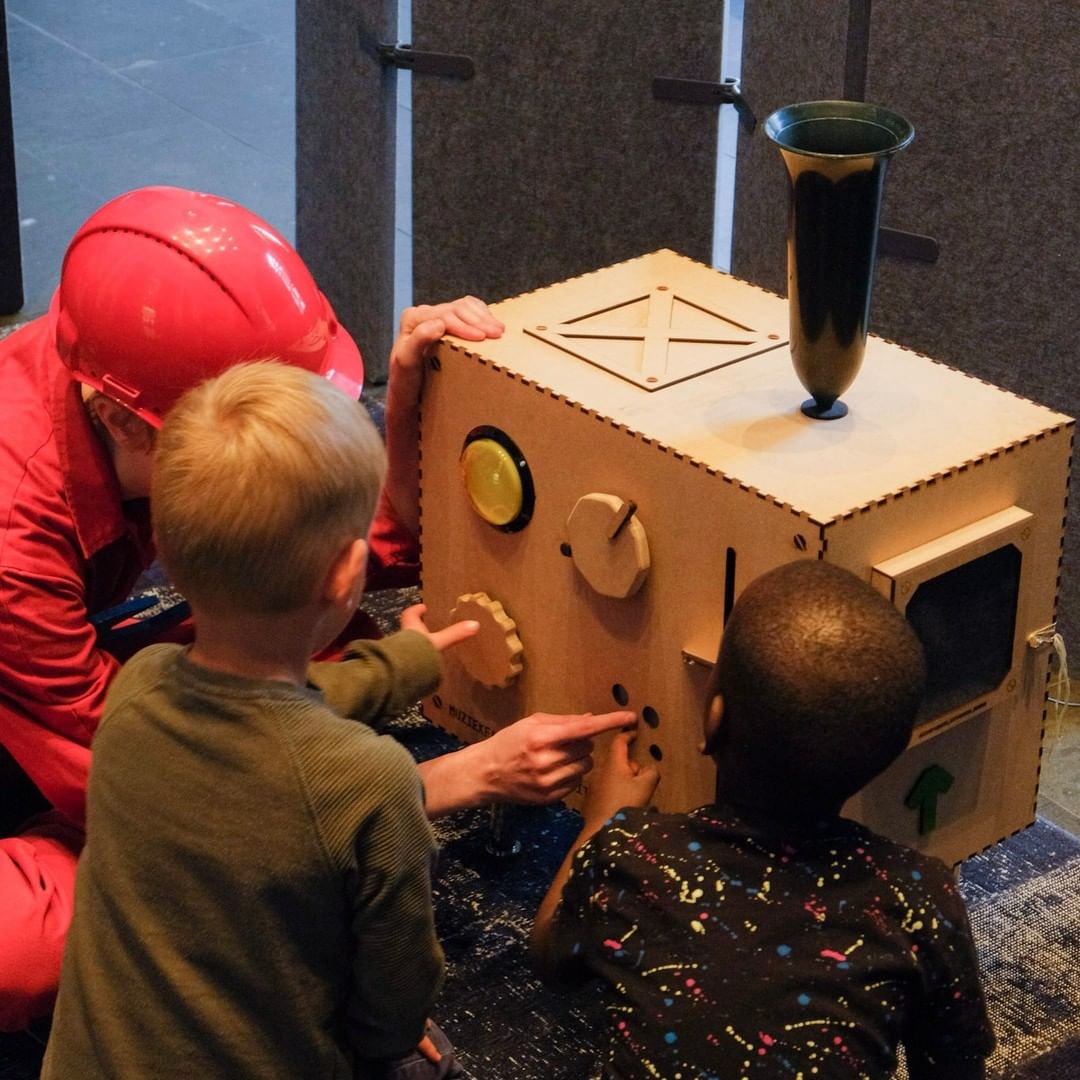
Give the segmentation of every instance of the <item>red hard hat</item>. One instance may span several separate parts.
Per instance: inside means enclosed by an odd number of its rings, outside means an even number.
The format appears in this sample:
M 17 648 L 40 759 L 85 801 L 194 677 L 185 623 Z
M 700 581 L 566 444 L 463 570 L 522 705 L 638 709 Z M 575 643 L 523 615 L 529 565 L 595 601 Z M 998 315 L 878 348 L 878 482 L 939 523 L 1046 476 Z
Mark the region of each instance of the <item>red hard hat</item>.
M 182 392 L 242 361 L 273 358 L 323 374 L 356 398 L 363 383 L 363 363 L 357 346 L 341 325 L 298 254 L 277 230 L 245 208 L 217 196 L 171 187 L 146 187 L 118 197 L 95 212 L 76 233 L 65 254 L 60 283 L 49 310 L 57 348 L 75 378 L 112 397 L 155 426 Z

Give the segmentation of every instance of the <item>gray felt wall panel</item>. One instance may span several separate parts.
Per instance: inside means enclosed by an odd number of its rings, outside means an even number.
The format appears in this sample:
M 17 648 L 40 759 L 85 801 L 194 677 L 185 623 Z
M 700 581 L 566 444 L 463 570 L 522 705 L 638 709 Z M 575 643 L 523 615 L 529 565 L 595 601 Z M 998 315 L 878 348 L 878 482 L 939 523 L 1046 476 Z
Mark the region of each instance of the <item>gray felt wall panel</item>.
M 394 133 L 396 98 L 396 70 L 382 68 L 369 45 L 376 41 L 395 41 L 396 7 L 394 0 L 297 0 L 297 247 L 332 304 L 340 321 L 354 336 L 364 357 L 368 383 L 384 381 L 393 325 L 394 175 Z
M 898 160 L 891 202 L 901 226 L 936 237 L 942 253 L 933 267 L 889 258 L 882 261 L 877 280 L 875 331 L 1074 417 L 1080 415 L 1080 384 L 1074 299 L 1080 290 L 1076 261 L 1080 156 L 1076 131 L 1076 73 L 1080 66 L 1080 6 L 1040 0 L 1017 5 L 1006 0 L 985 0 L 976 6 L 959 0 L 909 0 L 903 5 L 880 3 L 872 10 L 867 99 L 887 98 L 914 123 L 917 132 L 909 163 Z M 1075 513 L 1068 529 L 1059 614 L 1068 643 L 1080 646 L 1080 521 Z M 1074 469 L 1071 502 L 1076 506 L 1080 480 Z
M 413 0 L 413 45 L 418 49 L 468 54 L 476 62 L 477 76 L 467 83 L 419 76 L 414 81 L 414 277 L 416 298 L 427 301 L 471 291 L 493 301 L 667 245 L 708 262 L 711 246 L 717 117 L 715 107 L 655 101 L 651 89 L 654 75 L 714 80 L 719 79 L 723 0 L 633 1 L 598 5 L 566 0 L 508 6 L 496 0 L 470 4 L 468 20 L 450 0 Z
M 878 278 L 878 332 L 1075 416 L 1080 408 L 1080 379 L 1075 377 L 1076 327 L 1070 300 L 1078 283 L 1075 260 L 1080 169 L 1076 123 L 1076 73 L 1080 65 L 1080 6 L 1042 1 L 1020 5 L 1000 0 L 971 5 L 959 0 L 906 0 L 904 5 L 878 4 L 873 11 L 867 97 L 889 100 L 916 125 L 916 142 L 896 163 L 892 223 L 931 235 L 939 241 L 942 255 L 934 266 L 891 259 L 882 260 Z
M 743 87 L 760 118 L 787 102 L 840 95 L 844 89 L 849 14 L 868 13 L 865 99 L 897 109 L 916 126 L 915 142 L 890 165 L 881 222 L 888 227 L 933 236 L 941 248 L 935 265 L 885 256 L 879 260 L 871 320 L 872 331 L 1074 417 L 1080 414 L 1074 299 L 1078 293 L 1077 248 L 1078 143 L 1075 118 L 1076 72 L 1080 67 L 1080 6 L 1040 0 L 1019 5 L 1003 0 L 932 0 L 768 3 L 747 0 Z M 784 295 L 786 291 L 784 243 L 786 184 L 778 153 L 760 133 L 740 144 L 733 270 Z M 1075 650 L 1080 639 L 1080 522 L 1075 514 L 1068 530 L 1059 614 L 1061 627 Z M 1080 488 L 1074 469 L 1073 506 Z

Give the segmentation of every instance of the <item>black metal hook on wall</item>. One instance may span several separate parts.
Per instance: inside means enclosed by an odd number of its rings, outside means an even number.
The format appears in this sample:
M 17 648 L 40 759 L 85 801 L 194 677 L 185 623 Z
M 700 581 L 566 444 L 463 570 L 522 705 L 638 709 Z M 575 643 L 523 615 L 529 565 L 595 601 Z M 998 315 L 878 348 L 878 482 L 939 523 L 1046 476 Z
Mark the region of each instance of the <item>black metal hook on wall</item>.
M 742 94 L 738 78 L 727 78 L 719 82 L 666 77 L 654 77 L 652 88 L 654 99 L 695 104 L 724 105 L 729 104 L 735 108 L 741 125 L 749 134 L 756 128 L 757 120 L 749 104 Z
M 475 65 L 470 57 L 458 54 L 446 54 L 415 50 L 408 44 L 380 43 L 376 47 L 376 55 L 383 65 L 409 70 L 417 74 L 433 75 L 466 80 L 472 79 L 475 74 Z

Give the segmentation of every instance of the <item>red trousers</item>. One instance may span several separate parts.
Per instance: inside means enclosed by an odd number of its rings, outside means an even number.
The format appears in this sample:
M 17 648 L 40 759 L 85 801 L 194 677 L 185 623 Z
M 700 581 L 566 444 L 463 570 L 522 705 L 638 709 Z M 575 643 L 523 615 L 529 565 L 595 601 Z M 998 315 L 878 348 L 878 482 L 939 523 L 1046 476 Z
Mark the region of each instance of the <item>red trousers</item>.
M 51 1010 L 56 995 L 65 936 L 73 911 L 76 864 L 84 839 L 82 829 L 55 810 L 32 819 L 18 836 L 0 839 L 0 972 L 0 1031 L 16 1031 Z

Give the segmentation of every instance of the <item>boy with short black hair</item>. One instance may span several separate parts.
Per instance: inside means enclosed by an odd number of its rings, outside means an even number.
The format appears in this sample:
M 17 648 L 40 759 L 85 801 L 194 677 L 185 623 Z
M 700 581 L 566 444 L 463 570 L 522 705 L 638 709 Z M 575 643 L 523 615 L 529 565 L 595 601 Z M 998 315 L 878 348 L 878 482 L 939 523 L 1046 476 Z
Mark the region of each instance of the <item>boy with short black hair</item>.
M 154 525 L 163 564 L 192 604 L 197 638 L 190 648 L 157 644 L 136 655 L 116 676 L 95 742 L 88 801 L 88 843 L 82 855 L 57 1007 L 43 1070 L 44 1078 L 259 1076 L 259 1080 L 398 1075 L 406 1059 L 410 1077 L 457 1075 L 451 1051 L 432 1053 L 425 1024 L 443 977 L 443 957 L 434 932 L 429 880 L 435 845 L 415 764 L 405 749 L 365 724 L 402 710 L 439 683 L 439 651 L 476 631 L 471 623 L 428 634 L 419 605 L 402 615 L 403 631 L 380 641 L 355 643 L 338 669 L 336 713 L 306 680 L 308 658 L 349 622 L 363 590 L 367 540 L 385 468 L 384 448 L 364 409 L 327 380 L 301 368 L 267 363 L 236 367 L 184 395 L 158 434 L 152 492 Z
M 609 1037 L 603 1076 L 610 1078 L 891 1078 L 902 1042 L 911 1080 L 977 1080 L 994 1045 L 963 903 L 947 867 L 839 816 L 842 804 L 890 764 L 907 745 L 926 676 L 921 646 L 905 619 L 880 596 L 848 572 L 817 561 L 792 563 L 765 574 L 746 589 L 731 612 L 707 695 L 703 749 L 717 765 L 717 803 L 683 815 L 645 810 L 659 779 L 653 766 L 637 767 L 630 754 L 631 735 L 618 735 L 589 792 L 583 829 L 537 913 L 533 953 L 547 971 L 570 983 L 600 977 L 608 990 Z

